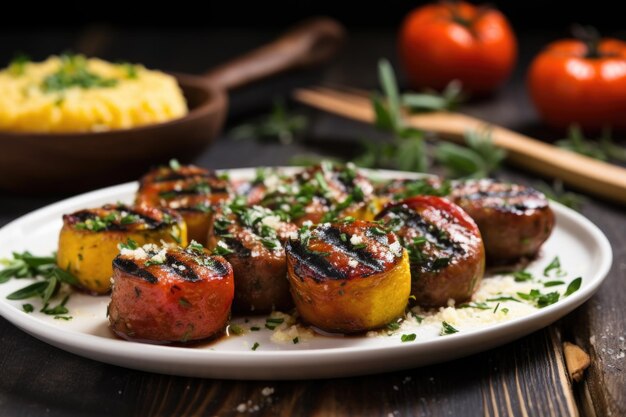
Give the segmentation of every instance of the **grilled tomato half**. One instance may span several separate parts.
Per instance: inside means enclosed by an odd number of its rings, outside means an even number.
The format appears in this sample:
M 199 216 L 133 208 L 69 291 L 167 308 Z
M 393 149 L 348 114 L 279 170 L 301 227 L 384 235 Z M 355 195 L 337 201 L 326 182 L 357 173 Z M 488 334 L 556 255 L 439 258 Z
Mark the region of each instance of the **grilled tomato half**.
M 451 299 L 458 303 L 469 299 L 483 277 L 485 264 L 485 255 L 482 238 L 475 222 L 460 208 L 446 199 L 434 196 L 418 196 L 387 205 L 377 217 L 386 227 L 395 232 L 408 252 L 411 270 L 411 293 L 415 298 L 416 303 L 425 306 L 446 306 Z
M 151 243 L 142 247 L 123 249 L 113 262 L 113 287 L 108 312 L 109 321 L 111 329 L 122 338 L 156 343 L 185 342 L 209 338 L 221 334 L 228 323 L 234 291 L 234 280 L 231 266 L 224 258 L 209 255 L 201 245 L 194 242 L 185 249 L 170 247 L 160 247 Z
M 555 221 L 554 215 L 545 196 L 540 192 L 530 187 L 520 185 L 497 182 L 492 180 L 469 180 L 469 181 L 454 182 L 450 198 L 472 217 L 479 227 L 485 246 L 487 262 L 491 264 L 508 263 L 516 260 L 521 257 L 533 257 L 551 234 Z
M 243 199 L 236 199 L 231 203 L 223 206 L 216 215 L 213 223 L 208 246 L 216 254 L 224 256 L 233 267 L 235 282 L 235 296 L 233 307 L 235 311 L 249 313 L 265 313 L 292 308 L 293 304 L 289 290 L 285 252 L 283 244 L 288 238 L 297 234 L 298 228 L 283 214 L 278 214 L 269 209 L 258 206 L 247 207 Z
M 148 173 L 141 179 L 139 189 L 136 198 L 136 204 L 157 207 L 164 207 L 175 210 L 181 214 L 187 226 L 189 239 L 205 244 L 212 217 L 212 211 L 221 202 L 231 197 L 231 189 L 228 179 L 219 177 L 215 172 L 191 165 L 180 166 L 176 163 L 171 163 L 170 166 L 162 166 Z
M 139 244 L 164 242 L 183 244 L 187 244 L 187 233 L 185 224 L 180 215 L 173 211 L 165 209 L 139 206 L 135 207 L 118 204 L 82 210 L 63 216 L 63 225 L 59 238 L 57 261 L 59 267 L 67 270 L 77 278 L 82 288 L 90 292 L 102 295 L 110 290 L 110 280 L 112 272 L 111 263 L 119 252 L 118 244 L 131 240 Z
M 286 245 L 288 274 L 292 295 L 298 311 L 305 321 L 325 331 L 347 333 L 361 332 L 382 327 L 404 314 L 410 292 L 411 282 L 407 252 L 403 249 L 396 235 L 384 229 L 377 223 L 358 220 L 348 220 L 334 223 L 325 223 L 309 228 L 305 226 L 300 230 L 297 238 L 289 240 Z

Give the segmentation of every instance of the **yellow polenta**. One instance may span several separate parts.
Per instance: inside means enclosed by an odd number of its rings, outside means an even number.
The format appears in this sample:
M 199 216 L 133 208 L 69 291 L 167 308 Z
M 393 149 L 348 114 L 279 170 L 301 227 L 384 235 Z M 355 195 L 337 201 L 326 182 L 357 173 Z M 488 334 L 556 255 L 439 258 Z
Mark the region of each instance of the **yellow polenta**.
M 75 55 L 71 56 L 53 56 L 42 62 L 18 61 L 0 72 L 0 131 L 23 132 L 88 132 L 121 129 L 162 122 L 184 116 L 187 112 L 187 106 L 179 86 L 173 77 L 158 71 L 149 70 L 140 65 L 114 64 L 98 59 Z

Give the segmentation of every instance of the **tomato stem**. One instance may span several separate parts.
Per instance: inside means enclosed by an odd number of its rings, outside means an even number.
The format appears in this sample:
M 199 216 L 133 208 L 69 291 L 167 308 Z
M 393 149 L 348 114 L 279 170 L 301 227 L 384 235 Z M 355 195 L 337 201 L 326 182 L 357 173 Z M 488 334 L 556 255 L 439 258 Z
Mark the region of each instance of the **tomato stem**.
M 600 34 L 598 30 L 592 26 L 585 26 L 577 24 L 572 27 L 572 33 L 575 38 L 579 40 L 585 44 L 587 50 L 584 58 L 593 59 L 597 59 L 603 56 L 599 49 L 599 45 L 601 38 Z

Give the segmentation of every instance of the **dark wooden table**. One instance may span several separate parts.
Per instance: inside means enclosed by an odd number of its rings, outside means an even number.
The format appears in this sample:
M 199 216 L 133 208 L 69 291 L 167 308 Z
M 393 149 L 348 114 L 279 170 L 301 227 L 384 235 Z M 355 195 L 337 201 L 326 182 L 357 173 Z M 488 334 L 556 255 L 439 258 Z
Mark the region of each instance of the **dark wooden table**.
M 626 217 L 621 208 L 590 199 L 582 212 L 605 232 L 613 246 L 615 261 L 607 281 L 590 301 L 556 324 L 502 347 L 448 363 L 387 374 L 333 380 L 248 382 L 189 378 L 146 373 L 95 362 L 58 350 L 20 331 L 4 319 L 0 319 L 0 416 L 129 416 L 224 416 L 247 415 L 278 416 L 553 416 L 584 415 L 591 416 L 626 415 L 625 334 L 624 306 L 626 301 Z M 198 72 L 271 38 L 272 34 L 241 31 L 157 33 L 116 31 L 110 28 L 94 27 L 78 33 L 60 32 L 0 35 L 0 58 L 8 59 L 15 50 L 29 51 L 37 58 L 69 48 L 115 60 L 125 59 L 168 70 Z M 375 66 L 379 57 L 396 58 L 392 33 L 354 33 L 343 55 L 324 71 L 288 75 L 233 94 L 229 126 L 268 109 L 272 96 L 287 95 L 293 87 L 324 81 L 369 88 L 376 85 Z M 371 128 L 306 109 L 300 109 L 310 115 L 312 123 L 304 142 L 289 146 L 230 140 L 225 134 L 212 148 L 198 156 L 196 163 L 214 168 L 286 164 L 293 155 L 309 152 L 349 155 L 357 138 L 381 136 Z M 551 135 L 541 128 L 524 92 L 523 75 L 529 58 L 541 44 L 551 39 L 550 34 L 522 36 L 520 66 L 513 80 L 496 97 L 469 105 L 463 110 L 508 127 L 547 138 Z M 65 196 L 27 197 L 0 193 L 0 225 Z M 573 341 L 591 354 L 592 363 L 581 383 L 572 383 L 567 374 L 562 351 L 562 342 Z M 523 172 L 506 169 L 499 176 L 531 184 L 537 179 Z M 260 407 L 253 413 L 236 411 L 239 404 L 250 402 Z M 275 389 L 270 401 L 261 392 L 266 386 Z

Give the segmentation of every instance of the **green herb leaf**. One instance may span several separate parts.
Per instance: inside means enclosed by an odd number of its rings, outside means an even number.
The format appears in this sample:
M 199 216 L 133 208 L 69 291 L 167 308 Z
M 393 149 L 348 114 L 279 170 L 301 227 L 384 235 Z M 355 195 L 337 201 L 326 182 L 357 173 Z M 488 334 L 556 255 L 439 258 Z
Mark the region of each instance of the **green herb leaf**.
M 27 303 L 22 305 L 23 311 L 27 313 L 30 313 L 34 311 L 34 308 L 32 304 Z
M 543 283 L 544 287 L 548 287 L 557 286 L 565 284 L 565 282 L 564 281 L 554 280 L 556 281 L 551 281 L 545 282 Z
M 415 112 L 431 111 L 452 110 L 456 109 L 458 106 L 464 99 L 462 92 L 462 85 L 458 80 L 454 80 L 449 83 L 441 94 L 434 91 L 430 92 L 416 93 L 406 93 L 402 95 L 402 104 L 406 107 Z
M 548 198 L 575 210 L 580 211 L 586 201 L 585 197 L 579 194 L 569 191 L 565 191 L 563 182 L 559 180 L 555 180 L 551 186 L 544 182 L 535 183 L 535 188 L 542 192 Z
M 395 132 L 403 126 L 401 112 L 401 106 L 398 88 L 394 71 L 388 60 L 383 59 L 378 62 L 379 76 L 379 81 L 386 97 L 391 121 L 391 126 Z
M 299 337 L 294 337 L 292 340 L 293 344 L 298 344 L 299 342 Z
M 557 255 L 544 270 L 543 273 L 545 277 L 549 277 L 551 271 L 555 271 L 555 275 L 560 277 L 566 275 L 566 272 L 561 269 L 560 259 Z
M 260 345 L 258 342 L 255 342 L 252 347 L 251 350 L 256 351 L 257 349 Z
M 458 330 L 451 325 L 445 321 L 443 321 L 442 324 L 442 328 L 440 332 L 440 336 L 453 334 L 458 332 Z
M 566 297 L 577 291 L 581 286 L 582 281 L 582 277 L 578 277 L 571 281 L 566 290 L 564 294 L 564 297 Z
M 531 281 L 533 280 L 533 276 L 530 272 L 526 271 L 517 271 L 513 273 L 513 274 L 515 282 L 524 282 Z
M 410 342 L 416 340 L 416 334 L 414 333 L 410 333 L 412 334 L 402 334 L 401 336 L 401 340 L 403 343 L 406 342 Z
M 289 144 L 295 141 L 299 133 L 303 132 L 308 125 L 308 119 L 304 116 L 289 113 L 282 99 L 276 99 L 270 114 L 262 117 L 254 122 L 240 125 L 232 129 L 228 134 L 235 139 L 254 139 L 268 141 L 277 141 L 283 144 Z
M 43 281 L 41 282 L 37 282 L 29 285 L 6 296 L 8 300 L 21 300 L 37 296 L 42 295 L 48 286 L 48 281 Z

